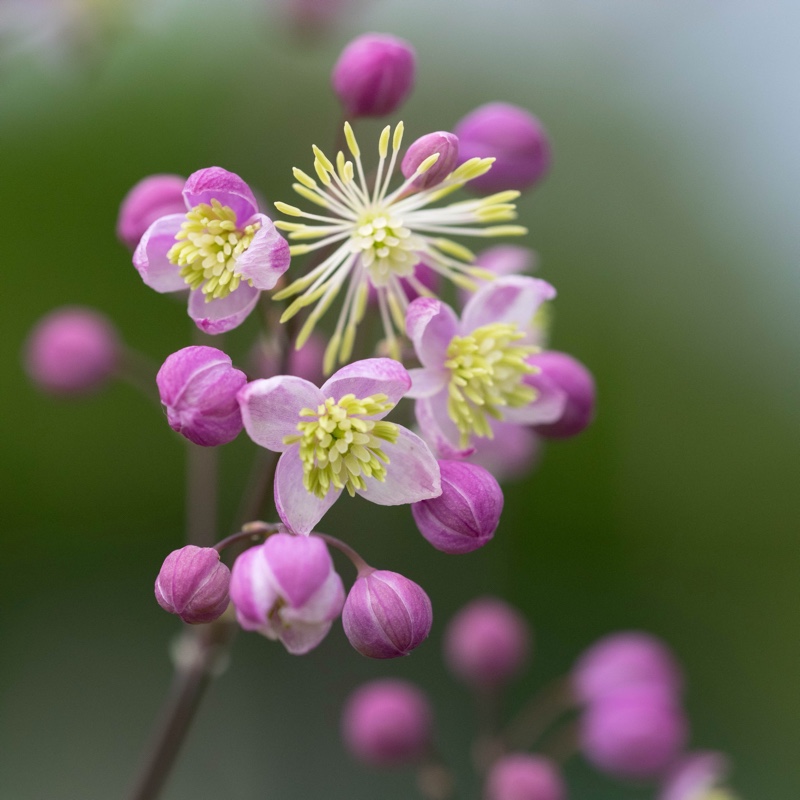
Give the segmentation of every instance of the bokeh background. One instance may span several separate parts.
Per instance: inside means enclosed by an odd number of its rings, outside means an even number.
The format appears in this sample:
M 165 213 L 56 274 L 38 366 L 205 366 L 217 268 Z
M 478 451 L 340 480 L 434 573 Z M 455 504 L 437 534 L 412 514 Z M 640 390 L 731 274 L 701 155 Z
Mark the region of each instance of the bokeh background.
M 330 66 L 349 37 L 373 29 L 412 40 L 419 57 L 418 87 L 402 113 L 411 137 L 449 126 L 480 103 L 500 98 L 530 108 L 552 136 L 556 163 L 548 180 L 519 204 L 544 276 L 558 287 L 553 345 L 579 356 L 596 373 L 601 400 L 596 426 L 576 441 L 550 446 L 537 475 L 507 487 L 507 510 L 493 544 L 461 558 L 437 553 L 417 534 L 409 513 L 341 502 L 324 525 L 353 543 L 372 563 L 403 572 L 427 587 L 437 619 L 429 643 L 401 663 L 370 663 L 349 648 L 339 628 L 310 656 L 297 660 L 254 634 L 238 637 L 230 666 L 208 696 L 164 798 L 409 798 L 414 790 L 410 773 L 379 776 L 352 763 L 337 739 L 338 713 L 346 693 L 362 680 L 391 674 L 420 682 L 433 696 L 442 750 L 457 766 L 464 797 L 479 797 L 466 766 L 472 706 L 440 664 L 441 633 L 450 614 L 478 593 L 497 593 L 524 610 L 536 628 L 536 660 L 508 697 L 508 709 L 569 667 L 585 645 L 613 629 L 645 628 L 668 640 L 686 667 L 694 746 L 725 750 L 735 762 L 734 784 L 745 799 L 800 797 L 799 472 L 800 452 L 797 186 L 800 182 L 800 52 L 796 45 L 800 8 L 793 0 L 672 0 L 364 1 L 320 39 L 299 39 L 268 0 L 217 4 L 184 1 L 137 7 L 133 22 L 121 1 L 70 5 L 106 14 L 104 26 L 93 30 L 58 1 L 0 4 L 0 206 L 3 218 L 0 395 L 3 399 L 0 591 L 0 798 L 121 798 L 170 678 L 167 649 L 179 626 L 153 602 L 152 584 L 163 556 L 182 542 L 184 448 L 157 410 L 124 384 L 82 402 L 55 402 L 29 386 L 18 357 L 26 332 L 49 308 L 66 303 L 94 305 L 113 317 L 127 341 L 158 361 L 192 340 L 183 306 L 144 287 L 113 232 L 119 202 L 133 182 L 152 172 L 186 173 L 215 163 L 237 172 L 272 199 L 289 199 L 292 165 L 309 166 L 310 143 L 329 144 L 339 112 L 327 85 Z M 576 759 L 568 771 L 573 798 L 651 798 L 654 793 L 606 781 Z M 252 447 L 243 439 L 224 449 L 223 532 L 227 532 L 249 465 Z M 227 340 L 228 350 L 241 354 L 255 329 L 255 320 Z

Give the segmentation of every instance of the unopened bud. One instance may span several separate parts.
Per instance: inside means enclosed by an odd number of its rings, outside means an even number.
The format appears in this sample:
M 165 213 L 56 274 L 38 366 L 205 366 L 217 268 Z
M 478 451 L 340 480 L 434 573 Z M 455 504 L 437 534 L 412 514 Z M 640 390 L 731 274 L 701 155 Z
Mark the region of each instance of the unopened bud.
M 501 758 L 492 765 L 486 780 L 484 795 L 484 800 L 564 800 L 566 796 L 566 789 L 562 776 L 554 763 L 544 757 L 522 753 L 513 753 Z
M 138 182 L 126 195 L 121 205 L 117 221 L 117 234 L 120 240 L 132 250 L 136 247 L 140 239 L 153 222 L 162 217 L 173 214 L 185 214 L 187 209 L 182 193 L 186 182 L 185 178 L 170 174 L 155 174 L 147 177 Z
M 439 183 L 456 168 L 458 157 L 458 139 L 454 134 L 443 131 L 439 131 L 422 136 L 410 145 L 401 163 L 401 171 L 405 178 L 411 178 L 423 162 L 434 154 L 438 154 L 438 158 L 432 166 L 414 180 L 412 186 L 416 189 L 426 189 Z

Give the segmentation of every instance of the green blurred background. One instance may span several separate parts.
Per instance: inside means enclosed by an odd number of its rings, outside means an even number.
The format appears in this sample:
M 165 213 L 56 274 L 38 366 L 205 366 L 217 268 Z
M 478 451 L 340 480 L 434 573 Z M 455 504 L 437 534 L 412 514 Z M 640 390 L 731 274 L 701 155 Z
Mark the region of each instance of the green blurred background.
M 310 143 L 329 144 L 339 112 L 328 88 L 328 70 L 347 39 L 374 29 L 408 37 L 419 51 L 418 87 L 402 113 L 411 137 L 449 126 L 478 104 L 498 98 L 528 107 L 544 121 L 555 147 L 553 174 L 520 205 L 545 277 L 559 288 L 553 344 L 580 357 L 597 375 L 600 409 L 595 427 L 577 440 L 549 447 L 538 475 L 508 488 L 503 522 L 492 545 L 467 557 L 435 553 L 416 532 L 409 513 L 341 502 L 326 519 L 325 529 L 344 536 L 377 565 L 406 573 L 427 588 L 437 621 L 429 643 L 403 662 L 371 663 L 350 650 L 339 627 L 313 655 L 297 660 L 254 634 L 238 637 L 229 669 L 212 689 L 164 798 L 410 798 L 414 779 L 407 773 L 378 776 L 351 763 L 337 739 L 338 714 L 344 696 L 361 680 L 392 674 L 416 680 L 432 692 L 443 751 L 458 765 L 464 797 L 478 798 L 466 767 L 471 709 L 466 692 L 449 680 L 439 660 L 442 629 L 450 614 L 478 593 L 497 593 L 523 609 L 537 630 L 535 661 L 509 697 L 509 708 L 567 668 L 588 643 L 615 628 L 645 628 L 667 639 L 686 666 L 694 746 L 728 751 L 736 767 L 733 783 L 745 799 L 800 797 L 800 639 L 798 626 L 800 414 L 797 209 L 800 57 L 796 45 L 800 11 L 792 0 L 558 2 L 541 0 L 367 2 L 315 44 L 293 37 L 276 11 L 254 1 L 219 5 L 184 1 L 161 5 L 133 29 L 115 19 L 107 38 L 82 35 L 27 50 L 0 36 L 0 207 L 4 211 L 2 353 L 2 559 L 0 563 L 0 798 L 121 798 L 170 678 L 167 646 L 179 627 L 153 602 L 152 583 L 165 553 L 182 543 L 184 449 L 159 412 L 123 384 L 82 402 L 61 403 L 36 393 L 23 376 L 18 355 L 27 330 L 50 308 L 67 303 L 94 305 L 113 317 L 128 342 L 159 362 L 193 337 L 183 306 L 144 287 L 113 232 L 119 202 L 132 183 L 153 172 L 187 173 L 215 163 L 239 173 L 271 199 L 289 199 L 292 164 L 308 168 Z M 252 448 L 242 439 L 224 449 L 223 521 L 232 518 Z M 599 778 L 577 759 L 568 772 L 573 798 L 653 797 Z M 253 319 L 225 343 L 240 354 L 256 328 Z M 42 24 L 52 25 L 55 2 L 38 6 Z

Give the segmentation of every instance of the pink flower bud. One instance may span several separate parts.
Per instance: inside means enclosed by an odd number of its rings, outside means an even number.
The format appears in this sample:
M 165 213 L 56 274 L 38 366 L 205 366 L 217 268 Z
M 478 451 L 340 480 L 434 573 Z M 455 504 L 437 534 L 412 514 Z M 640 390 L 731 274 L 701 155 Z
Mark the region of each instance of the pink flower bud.
M 315 536 L 303 536 L 280 533 L 271 535 L 262 545 L 251 548 L 238 557 L 233 566 L 230 592 L 240 625 L 246 630 L 256 631 L 273 640 L 280 640 L 290 653 L 300 655 L 308 652 L 322 641 L 341 612 L 345 594 L 341 579 L 334 569 L 331 557 L 323 540 Z
M 576 695 L 582 702 L 594 702 L 620 689 L 639 686 L 652 686 L 677 696 L 683 687 L 681 671 L 673 655 L 664 643 L 647 633 L 632 631 L 613 634 L 598 641 L 581 656 L 572 671 L 572 681 Z
M 729 768 L 728 761 L 724 754 L 713 752 L 698 752 L 685 755 L 680 760 L 670 771 L 662 787 L 658 800 L 701 800 L 712 792 L 726 776 Z
M 566 800 L 566 790 L 563 779 L 555 764 L 546 758 L 522 753 L 515 753 L 503 757 L 493 764 L 487 777 L 484 794 L 484 800 Z
M 247 377 L 243 372 L 232 367 L 231 359 L 223 352 L 215 348 L 203 346 L 191 346 L 178 351 L 167 358 L 158 373 L 156 379 L 162 404 L 165 406 L 170 427 L 194 443 L 203 446 L 215 446 L 225 444 L 236 438 L 243 426 L 240 409 L 236 396 L 238 392 L 247 382 Z
M 468 685 L 478 688 L 496 687 L 505 683 L 520 672 L 527 660 L 531 646 L 531 630 L 525 618 L 515 609 L 501 600 L 484 596 L 473 601 L 463 608 L 450 622 L 445 633 L 444 648 L 445 659 L 450 670 Z
M 581 746 L 586 757 L 599 769 L 620 778 L 635 780 L 655 778 L 663 774 L 679 755 L 687 739 L 688 725 L 684 714 L 673 695 L 660 687 L 641 685 L 618 690 L 604 695 L 587 706 L 581 721 Z
M 355 757 L 368 764 L 381 767 L 394 767 L 414 763 L 424 755 L 431 741 L 432 713 L 426 696 L 415 686 L 405 681 L 388 679 L 369 682 L 358 689 L 347 699 L 342 718 L 342 735 L 346 746 Z
M 442 492 L 438 497 L 412 504 L 411 508 L 414 519 L 421 534 L 438 550 L 452 554 L 471 552 L 483 546 L 493 537 L 501 516 L 504 500 L 503 493 L 496 479 L 484 468 L 475 464 L 453 461 L 440 460 Z
M 117 234 L 119 239 L 133 251 L 145 232 L 153 222 L 162 217 L 173 214 L 186 214 L 186 206 L 182 193 L 187 179 L 176 175 L 166 174 L 156 174 L 143 179 L 134 186 L 125 197 L 121 205 L 117 221 Z
M 25 370 L 32 381 L 45 391 L 56 394 L 78 394 L 90 392 L 102 386 L 114 372 L 118 364 L 121 348 L 117 333 L 110 321 L 103 315 L 90 309 L 77 307 L 64 307 L 51 312 L 40 320 L 31 332 L 25 345 L 23 358 Z
M 569 355 L 555 351 L 545 351 L 529 357 L 529 362 L 541 371 L 527 377 L 526 382 L 541 392 L 557 391 L 565 393 L 566 400 L 562 416 L 555 422 L 535 426 L 536 432 L 544 437 L 558 439 L 571 437 L 583 431 L 591 422 L 594 416 L 596 390 L 593 376 L 585 366 Z
M 346 600 L 342 616 L 342 621 L 346 636 L 354 648 L 363 655 L 373 658 L 391 658 L 407 655 L 427 638 L 432 624 L 432 608 L 428 596 L 419 585 L 397 573 L 384 570 L 374 570 L 357 578 Z
M 385 34 L 365 34 L 351 41 L 344 49 L 333 69 L 332 76 L 333 88 L 348 114 L 355 117 L 380 117 L 391 113 L 399 107 L 412 89 L 415 75 L 415 51 L 407 41 Z
M 537 183 L 549 169 L 551 159 L 549 142 L 540 121 L 526 110 L 510 104 L 498 102 L 484 105 L 471 112 L 457 124 L 454 131 L 459 139 L 459 164 L 475 157 L 494 157 L 496 161 L 487 173 L 471 181 L 467 186 L 482 192 L 496 192 L 510 189 L 523 190 Z
M 418 190 L 428 188 L 439 183 L 456 168 L 458 157 L 458 138 L 451 133 L 439 131 L 422 136 L 410 145 L 401 163 L 401 171 L 405 178 L 411 178 L 422 162 L 433 154 L 438 153 L 439 157 L 435 164 L 424 173 L 416 178 L 411 186 Z
M 229 600 L 228 592 L 230 580 L 230 572 L 227 566 L 221 562 L 218 551 L 213 548 L 204 548 L 188 545 L 169 554 L 165 560 L 155 583 L 155 595 L 160 606 L 170 613 L 178 615 L 184 622 L 192 624 L 212 622 L 226 610 Z

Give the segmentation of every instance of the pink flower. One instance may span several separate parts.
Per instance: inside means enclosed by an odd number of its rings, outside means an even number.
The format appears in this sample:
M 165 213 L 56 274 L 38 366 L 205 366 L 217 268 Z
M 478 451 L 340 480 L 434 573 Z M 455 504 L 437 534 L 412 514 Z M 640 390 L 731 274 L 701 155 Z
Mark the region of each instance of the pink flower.
M 245 429 L 253 441 L 268 449 L 282 453 L 277 467 L 274 490 L 277 511 L 285 525 L 295 533 L 308 535 L 345 488 L 352 497 L 357 493 L 379 505 L 401 505 L 435 497 L 441 493 L 439 466 L 425 443 L 405 427 L 382 420 L 411 387 L 409 373 L 393 359 L 377 358 L 355 362 L 339 370 L 319 388 L 302 378 L 283 376 L 251 382 L 238 395 Z
M 147 285 L 163 294 L 190 289 L 188 312 L 199 328 L 210 334 L 222 333 L 240 325 L 256 305 L 261 291 L 272 289 L 289 266 L 290 258 L 288 244 L 278 232 L 269 218 L 258 211 L 258 204 L 251 190 L 239 176 L 218 167 L 212 167 L 192 173 L 184 187 L 182 195 L 189 213 L 164 215 L 151 224 L 142 237 L 133 256 L 134 265 Z

